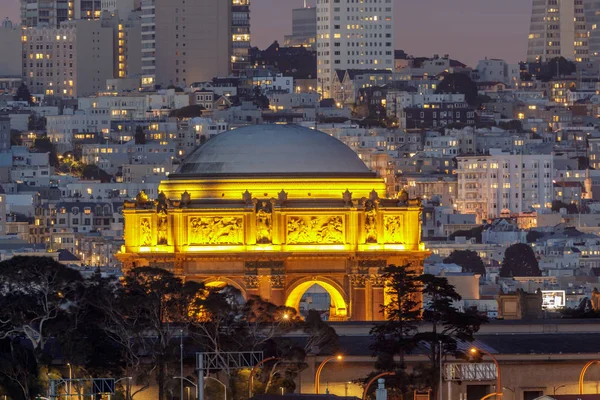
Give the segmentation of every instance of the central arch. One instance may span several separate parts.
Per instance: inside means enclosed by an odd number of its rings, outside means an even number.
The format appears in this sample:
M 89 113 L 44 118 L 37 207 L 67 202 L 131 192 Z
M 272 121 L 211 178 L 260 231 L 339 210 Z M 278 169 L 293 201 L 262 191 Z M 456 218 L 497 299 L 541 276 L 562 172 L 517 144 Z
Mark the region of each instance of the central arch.
M 336 284 L 319 277 L 299 281 L 290 287 L 286 299 L 285 306 L 296 309 L 299 313 L 299 308 L 302 297 L 307 290 L 314 285 L 318 285 L 322 288 L 329 294 L 331 303 L 330 308 L 330 320 L 346 320 L 348 316 L 348 306 L 342 289 Z

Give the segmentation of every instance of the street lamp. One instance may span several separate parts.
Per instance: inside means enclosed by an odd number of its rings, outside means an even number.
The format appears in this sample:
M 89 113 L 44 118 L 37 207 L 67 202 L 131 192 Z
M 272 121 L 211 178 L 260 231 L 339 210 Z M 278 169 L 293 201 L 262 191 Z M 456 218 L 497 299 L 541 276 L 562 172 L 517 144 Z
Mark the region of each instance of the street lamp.
M 596 363 L 600 363 L 600 360 L 594 360 L 587 363 L 586 363 L 584 367 L 582 368 L 579 379 L 579 395 L 583 394 L 584 377 L 587 370 L 590 366 Z
M 492 354 L 485 350 L 474 347 L 473 346 L 470 350 L 471 354 L 475 355 L 478 353 L 482 353 L 488 355 L 493 361 L 496 367 L 497 382 L 496 383 L 496 392 L 494 393 L 497 399 L 498 400 L 502 395 L 501 377 L 501 373 L 499 364 L 497 360 Z
M 320 375 L 325 365 L 326 364 L 330 361 L 336 359 L 340 361 L 343 359 L 343 355 L 333 355 L 323 360 L 317 369 L 315 376 L 315 393 L 319 395 L 320 383 Z
M 553 395 L 556 395 L 556 392 L 561 388 L 563 388 L 567 386 L 568 385 L 562 385 L 558 386 L 554 386 L 553 389 Z
M 373 382 L 377 381 L 376 380 L 385 376 L 390 376 L 395 375 L 395 372 L 383 372 L 373 377 L 367 384 L 363 392 L 363 397 L 361 399 L 366 400 L 368 392 L 369 389 Z
M 132 377 L 124 377 L 119 379 L 118 378 L 115 382 L 115 385 L 119 382 L 123 380 L 127 379 L 126 390 L 126 400 L 129 400 L 130 396 L 130 389 Z
M 72 367 L 70 363 L 67 363 L 67 365 L 69 368 L 69 377 L 68 394 L 68 398 L 70 399 L 72 391 Z
M 252 369 L 250 373 L 248 384 L 248 398 L 252 398 L 253 394 L 253 386 L 254 376 L 258 367 L 269 361 L 280 359 L 277 357 L 269 357 L 265 359 L 264 359 L 255 365 Z M 284 319 L 285 317 L 288 314 L 284 314 Z
M 208 379 L 213 380 L 223 386 L 224 390 L 224 400 L 227 400 L 227 389 L 226 384 L 215 378 L 210 376 L 206 376 L 205 375 L 204 380 Z M 180 376 L 174 376 L 173 379 L 179 379 L 187 381 L 190 385 L 194 386 L 197 390 L 198 393 L 200 391 L 198 390 L 203 390 L 203 388 L 199 388 L 199 386 L 188 378 Z M 188 400 L 189 398 L 189 393 L 188 395 Z

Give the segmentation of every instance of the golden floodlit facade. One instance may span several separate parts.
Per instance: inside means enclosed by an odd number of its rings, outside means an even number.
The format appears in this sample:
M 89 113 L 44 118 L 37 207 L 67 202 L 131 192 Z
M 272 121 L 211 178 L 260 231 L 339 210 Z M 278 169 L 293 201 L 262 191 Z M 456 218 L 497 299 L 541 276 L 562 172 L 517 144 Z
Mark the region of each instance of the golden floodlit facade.
M 259 295 L 277 304 L 284 304 L 298 309 L 303 294 L 314 284 L 321 286 L 330 296 L 329 320 L 381 321 L 380 307 L 385 301 L 381 268 L 389 264 L 410 264 L 420 270 L 427 255 L 420 240 L 421 205 L 403 192 L 398 199 L 386 199 L 385 182 L 373 174 L 350 148 L 325 133 L 293 125 L 261 125 L 237 129 L 221 134 L 204 144 L 188 157 L 178 171 L 160 185 L 158 199 L 150 199 L 143 193 L 124 205 L 125 244 L 119 256 L 125 270 L 141 266 L 154 266 L 168 269 L 184 279 L 201 281 L 209 285 L 229 284 L 239 289 L 244 296 Z

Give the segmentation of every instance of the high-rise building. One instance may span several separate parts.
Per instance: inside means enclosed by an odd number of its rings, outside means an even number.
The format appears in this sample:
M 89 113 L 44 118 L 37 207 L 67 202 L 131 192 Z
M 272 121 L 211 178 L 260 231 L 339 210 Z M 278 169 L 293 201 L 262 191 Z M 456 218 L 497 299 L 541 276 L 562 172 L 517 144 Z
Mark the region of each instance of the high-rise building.
M 317 9 L 314 7 L 303 7 L 305 8 L 293 9 L 292 12 L 292 34 L 284 36 L 284 47 L 304 47 L 313 49 L 316 49 L 317 23 Z
M 10 20 L 6 19 L 0 28 L 0 55 L 0 77 L 20 77 L 22 74 L 21 31 L 18 27 L 14 27 Z
M 228 76 L 231 69 L 232 39 L 232 2 L 220 0 L 142 0 L 142 87 L 152 87 L 159 85 L 165 87 L 171 85 L 186 86 L 196 82 L 209 80 L 216 76 Z
M 331 97 L 333 77 L 337 70 L 356 69 L 394 69 L 394 0 L 371 0 L 367 2 L 352 0 L 317 0 L 317 57 L 318 89 L 325 99 Z
M 588 47 L 589 45 L 589 56 L 590 60 L 600 60 L 600 0 L 588 0 L 583 3 L 585 19 L 589 30 Z
M 595 0 L 534 0 L 532 8 L 527 58 L 527 62 L 546 61 L 556 57 L 563 57 L 574 61 L 581 62 L 589 60 L 589 48 L 588 33 L 591 27 L 586 20 L 586 15 L 590 14 L 584 10 L 594 3 L 599 3 Z
M 101 0 L 21 0 L 21 23 L 23 27 L 59 27 L 61 22 L 76 19 L 99 19 L 101 12 Z
M 114 27 L 104 25 L 101 21 L 75 20 L 63 22 L 59 28 L 42 27 L 36 28 L 30 28 L 22 32 L 24 82 L 28 85 L 32 94 L 39 94 L 78 97 L 92 95 L 104 89 L 107 79 L 113 78 L 115 69 L 114 56 Z
M 231 71 L 234 75 L 239 76 L 249 64 L 250 37 L 250 0 L 232 0 L 231 21 L 232 42 L 231 65 Z

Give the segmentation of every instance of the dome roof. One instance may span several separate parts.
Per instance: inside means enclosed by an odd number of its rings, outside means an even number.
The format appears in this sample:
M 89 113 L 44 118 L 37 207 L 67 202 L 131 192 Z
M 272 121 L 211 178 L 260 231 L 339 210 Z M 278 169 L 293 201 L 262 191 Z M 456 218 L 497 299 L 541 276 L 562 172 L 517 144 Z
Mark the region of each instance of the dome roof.
M 180 178 L 188 176 L 216 176 L 262 175 L 279 176 L 286 175 L 309 176 L 375 176 L 353 150 L 337 139 L 325 133 L 296 125 L 258 125 L 240 128 L 220 134 L 199 147 L 185 159 L 183 164 L 173 178 Z

